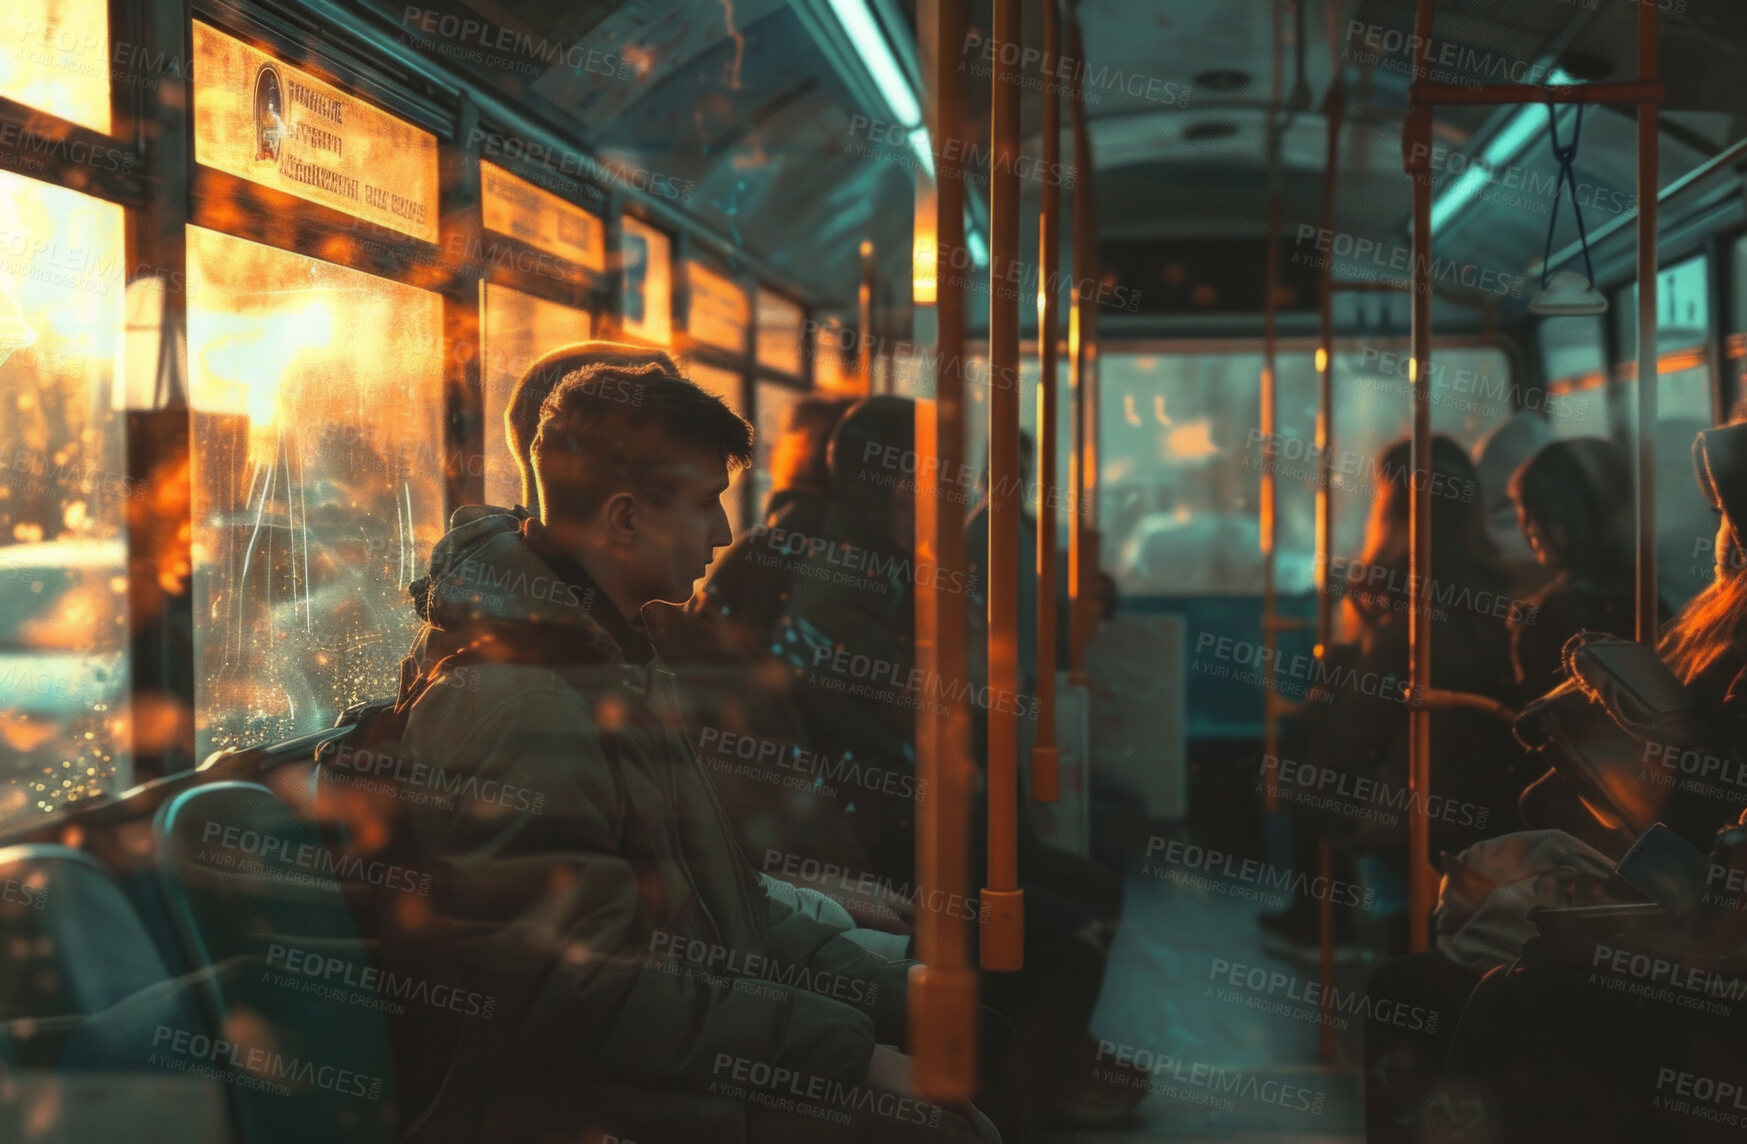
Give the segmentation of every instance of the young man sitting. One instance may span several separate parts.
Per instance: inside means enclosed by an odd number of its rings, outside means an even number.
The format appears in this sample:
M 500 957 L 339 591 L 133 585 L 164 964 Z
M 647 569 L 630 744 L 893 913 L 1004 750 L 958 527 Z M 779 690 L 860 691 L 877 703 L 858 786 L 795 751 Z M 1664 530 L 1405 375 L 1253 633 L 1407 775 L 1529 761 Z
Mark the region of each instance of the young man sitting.
M 436 546 L 420 612 L 431 627 L 419 646 L 446 649 L 407 718 L 398 751 L 467 790 L 515 792 L 515 797 L 407 805 L 394 831 L 396 860 L 433 877 L 429 897 L 383 918 L 384 960 L 466 994 L 491 997 L 490 1017 L 408 1013 L 396 1036 L 408 1101 L 424 1118 L 408 1138 L 476 1141 L 614 1138 L 654 1141 L 972 1140 L 993 1132 L 972 1108 L 977 1127 L 920 1101 L 909 1087 L 907 1057 L 884 1045 L 902 1040 L 907 963 L 882 960 L 828 926 L 773 902 L 737 846 L 684 731 L 672 685 L 642 628 L 646 605 L 683 602 L 731 531 L 720 498 L 751 453 L 751 427 L 662 361 L 605 360 L 576 365 L 544 402 L 533 451 L 540 515 L 470 514 Z

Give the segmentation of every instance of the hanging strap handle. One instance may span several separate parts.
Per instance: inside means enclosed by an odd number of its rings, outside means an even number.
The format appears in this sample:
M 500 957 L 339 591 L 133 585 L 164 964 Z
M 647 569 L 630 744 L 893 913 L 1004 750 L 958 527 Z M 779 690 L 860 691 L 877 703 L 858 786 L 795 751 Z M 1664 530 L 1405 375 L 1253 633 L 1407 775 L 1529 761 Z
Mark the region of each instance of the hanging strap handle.
M 1560 205 L 1560 194 L 1568 189 L 1579 232 L 1586 273 L 1592 291 L 1596 289 L 1586 229 L 1577 195 L 1577 183 L 1574 167 L 1579 148 L 1585 107 L 1584 94 L 1580 85 L 1577 113 L 1572 141 L 1567 147 L 1560 144 L 1557 121 L 1557 106 L 1551 98 L 1551 87 L 1547 104 L 1550 122 L 1549 135 L 1553 152 L 1559 166 L 1554 199 L 1544 250 L 1541 286 L 1544 290 L 1549 284 L 1552 251 Z

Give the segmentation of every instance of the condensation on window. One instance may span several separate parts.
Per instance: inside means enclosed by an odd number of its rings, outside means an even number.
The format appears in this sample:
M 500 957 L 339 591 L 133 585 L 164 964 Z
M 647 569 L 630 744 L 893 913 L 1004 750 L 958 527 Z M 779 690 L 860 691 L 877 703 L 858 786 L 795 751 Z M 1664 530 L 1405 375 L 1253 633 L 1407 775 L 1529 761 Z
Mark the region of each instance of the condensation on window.
M 198 752 L 268 742 L 327 726 L 349 705 L 390 695 L 418 624 L 406 586 L 419 575 L 442 528 L 445 455 L 442 435 L 443 331 L 439 296 L 276 248 L 189 227 L 189 354 L 193 407 L 193 534 Z
M 486 503 L 506 506 L 524 502 L 520 467 L 508 448 L 504 416 L 517 381 L 529 365 L 541 355 L 569 343 L 588 340 L 593 325 L 588 313 L 489 282 L 484 290 L 483 373 L 485 403 L 484 458 Z
M 0 175 L 0 428 L 0 822 L 11 822 L 125 786 L 131 781 L 128 670 L 126 529 L 129 501 L 140 490 L 124 469 L 124 415 L 115 404 L 115 364 L 123 320 L 124 214 L 119 206 L 8 173 Z
M 111 61 L 108 0 L 8 0 L 0 6 L 0 94 L 26 105 L 106 134 L 111 130 Z M 116 66 L 145 71 L 175 69 L 180 61 L 136 60 L 137 52 L 116 53 Z

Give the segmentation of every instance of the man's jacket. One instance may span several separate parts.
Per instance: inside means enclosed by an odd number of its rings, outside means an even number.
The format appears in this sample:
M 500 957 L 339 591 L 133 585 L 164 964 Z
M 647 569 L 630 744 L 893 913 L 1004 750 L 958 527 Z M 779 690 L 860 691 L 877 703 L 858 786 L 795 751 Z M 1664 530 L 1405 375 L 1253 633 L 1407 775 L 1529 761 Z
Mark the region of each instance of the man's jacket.
M 847 1083 L 862 1083 L 876 1038 L 895 1041 L 901 1031 L 907 963 L 885 961 L 843 938 L 839 931 L 771 901 L 737 845 L 685 735 L 671 678 L 655 660 L 631 664 L 609 628 L 630 628 L 578 566 L 557 560 L 538 522 L 497 509 L 461 509 L 433 553 L 431 575 L 415 588 L 427 626 L 414 650 L 430 667 L 432 683 L 411 708 L 398 749 L 459 796 L 447 807 L 416 800 L 401 806 L 393 845 L 400 862 L 433 876 L 429 900 L 384 923 L 384 955 L 492 999 L 491 1016 L 464 1020 L 439 1104 L 448 1123 L 494 1123 L 489 1109 L 533 1088 L 589 1078 L 605 1087 L 632 1085 L 674 1094 L 652 1102 L 691 1122 L 698 1138 L 733 1138 L 742 1105 L 707 1094 L 745 1060 Z

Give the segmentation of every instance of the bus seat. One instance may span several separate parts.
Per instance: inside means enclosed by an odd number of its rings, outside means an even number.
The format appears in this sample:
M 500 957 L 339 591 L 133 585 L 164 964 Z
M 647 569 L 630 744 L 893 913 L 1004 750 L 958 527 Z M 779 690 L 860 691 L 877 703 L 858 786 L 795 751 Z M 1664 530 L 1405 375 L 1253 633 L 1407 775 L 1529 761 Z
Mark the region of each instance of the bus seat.
M 66 846 L 40 845 L 0 849 L 0 932 L 5 935 L 7 956 L 0 958 L 0 1059 L 9 1065 L 131 1072 L 148 1070 L 154 1031 L 162 1027 L 204 1031 L 202 1014 L 189 982 L 177 977 L 111 874 L 86 853 Z
M 332 1144 L 371 1144 L 391 1138 L 395 1105 L 393 1056 L 368 947 L 359 934 L 320 832 L 262 785 L 224 780 L 184 791 L 164 806 L 157 817 L 158 871 L 167 910 L 190 959 L 200 967 L 220 970 L 206 977 L 218 1029 L 234 1049 L 227 1065 L 239 1076 L 238 1099 L 247 1144 L 291 1144 L 318 1138 Z

